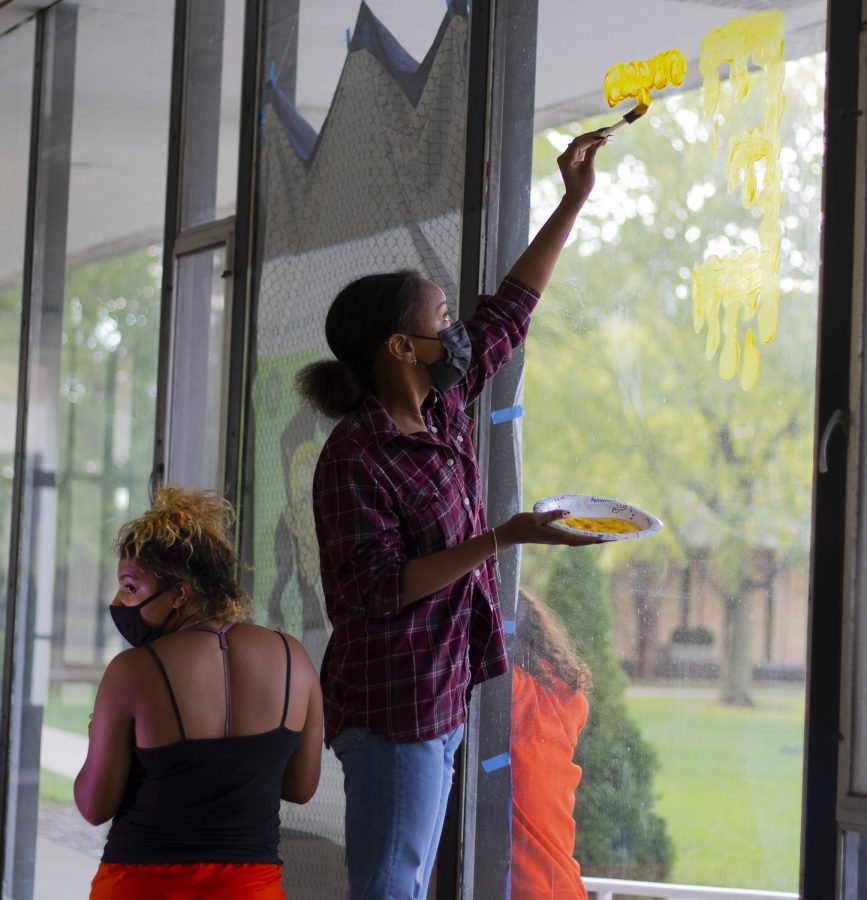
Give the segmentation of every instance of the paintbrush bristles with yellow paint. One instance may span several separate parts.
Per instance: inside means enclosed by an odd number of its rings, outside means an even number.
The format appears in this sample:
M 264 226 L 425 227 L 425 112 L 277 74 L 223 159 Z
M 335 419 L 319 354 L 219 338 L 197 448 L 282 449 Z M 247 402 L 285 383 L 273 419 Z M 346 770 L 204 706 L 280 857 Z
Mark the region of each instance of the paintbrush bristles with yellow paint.
M 644 104 L 637 104 L 635 108 L 623 116 L 621 120 L 603 130 L 609 134 L 626 124 L 630 124 L 645 114 L 648 110 L 648 106 Z

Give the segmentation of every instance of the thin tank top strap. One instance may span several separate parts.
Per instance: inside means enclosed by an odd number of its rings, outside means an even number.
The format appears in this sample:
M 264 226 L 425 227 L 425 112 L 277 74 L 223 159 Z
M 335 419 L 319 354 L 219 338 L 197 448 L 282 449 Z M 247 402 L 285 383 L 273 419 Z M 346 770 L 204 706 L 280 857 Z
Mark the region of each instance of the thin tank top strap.
M 288 709 L 291 675 L 291 656 L 289 644 L 285 635 L 281 632 L 275 632 L 278 633 L 284 645 L 286 656 L 286 677 L 284 703 L 280 722 L 278 727 L 285 727 L 286 716 Z
M 186 736 L 179 708 L 171 684 L 164 666 L 159 656 L 153 647 L 149 645 L 145 645 L 145 649 L 149 652 L 155 661 L 164 681 L 175 715 L 181 738 L 185 742 Z
M 232 703 L 231 684 L 228 654 L 227 632 L 236 623 L 226 622 L 218 629 L 202 625 L 193 626 L 190 630 L 209 632 L 218 635 L 222 656 L 224 675 L 225 705 L 225 737 L 231 736 L 232 728 Z

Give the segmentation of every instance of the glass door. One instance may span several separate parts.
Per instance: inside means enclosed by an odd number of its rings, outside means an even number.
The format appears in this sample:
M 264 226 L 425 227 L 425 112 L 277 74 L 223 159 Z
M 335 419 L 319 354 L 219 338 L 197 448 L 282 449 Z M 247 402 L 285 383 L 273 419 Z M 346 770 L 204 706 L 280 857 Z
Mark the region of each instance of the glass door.
M 166 481 L 190 486 L 223 490 L 229 355 L 229 328 L 231 320 L 231 281 L 227 260 L 232 260 L 231 239 L 226 243 L 185 253 L 177 257 L 173 311 L 172 351 L 169 363 L 170 377 L 167 396 L 167 446 Z

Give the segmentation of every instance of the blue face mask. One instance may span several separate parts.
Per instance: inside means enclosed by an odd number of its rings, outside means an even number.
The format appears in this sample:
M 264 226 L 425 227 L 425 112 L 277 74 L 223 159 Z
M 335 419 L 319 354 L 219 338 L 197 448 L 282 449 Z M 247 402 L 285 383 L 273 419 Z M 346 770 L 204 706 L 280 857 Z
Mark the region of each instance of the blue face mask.
M 462 321 L 458 321 L 439 332 L 435 338 L 410 333 L 406 336 L 429 340 L 439 340 L 445 351 L 445 358 L 427 366 L 434 386 L 444 393 L 460 382 L 466 375 L 471 361 L 472 349 L 470 337 Z
M 144 621 L 141 615 L 142 608 L 166 592 L 169 588 L 164 586 L 139 603 L 133 606 L 113 605 L 109 608 L 110 614 L 118 631 L 129 644 L 135 647 L 145 646 L 160 637 L 166 625 L 178 609 L 173 608 L 160 626 L 153 626 Z

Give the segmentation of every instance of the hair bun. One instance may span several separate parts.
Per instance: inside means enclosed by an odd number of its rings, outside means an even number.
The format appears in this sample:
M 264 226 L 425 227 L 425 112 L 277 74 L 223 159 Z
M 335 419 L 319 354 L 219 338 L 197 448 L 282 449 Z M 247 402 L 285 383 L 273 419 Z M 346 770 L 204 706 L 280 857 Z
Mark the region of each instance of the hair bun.
M 223 496 L 214 490 L 192 490 L 176 485 L 162 485 L 157 490 L 152 509 L 154 514 L 169 521 L 175 521 L 180 529 L 198 534 L 204 529 L 213 529 L 226 533 L 230 528 L 234 520 L 234 513 L 231 506 Z
M 349 364 L 336 360 L 320 360 L 307 365 L 296 374 L 295 381 L 297 389 L 301 396 L 324 415 L 333 419 L 338 419 L 357 408 L 363 394 L 363 387 L 359 379 Z

